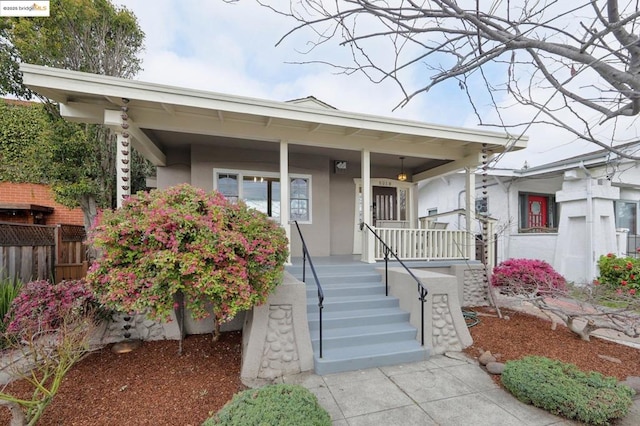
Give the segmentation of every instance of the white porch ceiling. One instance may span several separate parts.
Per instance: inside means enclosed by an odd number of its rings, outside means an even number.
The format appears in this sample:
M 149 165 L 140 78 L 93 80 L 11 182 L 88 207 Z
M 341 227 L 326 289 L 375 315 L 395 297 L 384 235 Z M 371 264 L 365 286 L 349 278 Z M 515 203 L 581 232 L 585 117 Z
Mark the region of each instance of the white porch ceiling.
M 265 142 L 263 149 L 278 149 L 272 142 L 287 141 L 292 150 L 313 152 L 317 150 L 347 150 L 338 156 L 357 154 L 362 150 L 371 150 L 373 161 L 397 166 L 399 156 L 405 156 L 405 166 L 421 172 L 422 179 L 438 173 L 437 169 L 447 164 L 445 171 L 475 164 L 484 142 L 493 153 L 503 152 L 507 146 L 522 150 L 526 145 L 526 138 L 516 140 L 508 135 L 500 133 L 434 125 L 420 122 L 309 107 L 303 104 L 269 101 L 155 84 L 26 64 L 21 64 L 24 83 L 33 90 L 60 103 L 62 116 L 75 121 L 104 124 L 119 130 L 119 110 L 124 98 L 128 99 L 130 129 L 134 139 L 134 146 L 157 165 L 163 165 L 165 148 L 196 142 L 200 144 L 219 144 L 223 138 L 227 144 Z

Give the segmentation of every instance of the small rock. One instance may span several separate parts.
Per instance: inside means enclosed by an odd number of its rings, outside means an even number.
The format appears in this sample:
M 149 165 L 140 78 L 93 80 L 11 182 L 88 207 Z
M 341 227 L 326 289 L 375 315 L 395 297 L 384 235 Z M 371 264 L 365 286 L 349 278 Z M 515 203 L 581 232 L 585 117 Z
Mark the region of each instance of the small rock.
M 478 360 L 481 365 L 486 365 L 491 362 L 496 362 L 496 358 L 492 355 L 490 351 L 485 351 L 479 358 Z
M 486 366 L 487 371 L 492 374 L 496 375 L 500 375 L 503 371 L 505 366 L 503 363 L 497 362 L 489 362 Z
M 622 364 L 622 362 L 620 359 L 604 355 L 599 354 L 598 357 L 604 360 L 618 364 Z

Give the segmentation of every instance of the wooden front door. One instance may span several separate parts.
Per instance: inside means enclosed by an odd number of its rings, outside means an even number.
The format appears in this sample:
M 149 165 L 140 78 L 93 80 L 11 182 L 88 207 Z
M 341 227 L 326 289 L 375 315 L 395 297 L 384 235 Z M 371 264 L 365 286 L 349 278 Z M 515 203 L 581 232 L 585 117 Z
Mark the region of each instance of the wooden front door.
M 529 195 L 528 200 L 528 228 L 544 228 L 548 227 L 548 210 L 547 197 L 541 196 Z
M 394 187 L 385 187 L 373 186 L 373 223 L 375 227 L 377 220 L 398 220 L 397 215 L 397 189 Z

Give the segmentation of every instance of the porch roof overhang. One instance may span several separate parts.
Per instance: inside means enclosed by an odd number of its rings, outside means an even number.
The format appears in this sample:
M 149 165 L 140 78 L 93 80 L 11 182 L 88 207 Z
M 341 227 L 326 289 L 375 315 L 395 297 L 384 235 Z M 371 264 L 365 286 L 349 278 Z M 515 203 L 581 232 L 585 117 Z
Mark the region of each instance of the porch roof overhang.
M 115 130 L 121 130 L 120 108 L 124 99 L 128 99 L 129 132 L 133 137 L 134 147 L 155 164 L 161 166 L 166 164 L 166 149 L 171 142 L 165 136 L 170 133 L 223 137 L 244 140 L 274 142 L 284 140 L 294 145 L 360 151 L 365 149 L 375 153 L 429 160 L 423 163 L 415 162 L 413 169 L 414 181 L 452 172 L 479 164 L 483 143 L 492 154 L 526 147 L 527 137 L 519 138 L 502 133 L 436 125 L 415 121 L 311 107 L 304 104 L 270 101 L 144 82 L 27 64 L 20 64 L 24 83 L 32 90 L 59 103 L 61 115 L 73 121 L 106 125 Z

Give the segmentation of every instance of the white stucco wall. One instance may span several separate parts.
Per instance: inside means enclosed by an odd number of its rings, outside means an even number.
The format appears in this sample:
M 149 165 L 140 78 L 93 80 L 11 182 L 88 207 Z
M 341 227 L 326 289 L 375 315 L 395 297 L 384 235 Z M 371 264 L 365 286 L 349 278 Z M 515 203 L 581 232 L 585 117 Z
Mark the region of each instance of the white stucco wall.
M 555 257 L 555 250 L 558 234 L 534 233 L 529 234 L 517 234 L 511 235 L 509 243 L 509 249 L 508 256 L 500 260 L 505 260 L 509 258 L 523 258 L 544 260 L 553 266 Z
M 556 234 L 535 235 L 527 234 L 519 234 L 518 229 L 519 212 L 518 207 L 518 193 L 525 192 L 553 195 L 561 188 L 562 181 L 561 177 L 530 179 L 500 177 L 500 184 L 494 176 L 488 176 L 486 184 L 489 214 L 493 218 L 497 220 L 495 229 L 498 241 L 497 258 L 498 262 L 514 257 L 529 258 L 535 258 L 553 261 Z M 419 215 L 424 217 L 429 209 L 437 208 L 439 213 L 466 208 L 465 199 L 465 173 L 458 173 L 442 178 L 438 178 L 419 185 Z M 441 222 L 449 222 L 449 229 L 465 229 L 464 216 L 453 215 L 437 219 Z M 482 197 L 482 176 L 476 175 L 476 197 Z M 480 226 L 476 221 L 473 232 L 480 233 Z M 539 247 L 528 247 L 539 242 L 545 245 Z M 551 251 L 548 244 L 551 244 Z

